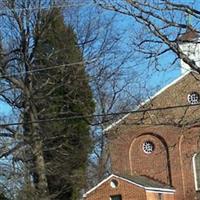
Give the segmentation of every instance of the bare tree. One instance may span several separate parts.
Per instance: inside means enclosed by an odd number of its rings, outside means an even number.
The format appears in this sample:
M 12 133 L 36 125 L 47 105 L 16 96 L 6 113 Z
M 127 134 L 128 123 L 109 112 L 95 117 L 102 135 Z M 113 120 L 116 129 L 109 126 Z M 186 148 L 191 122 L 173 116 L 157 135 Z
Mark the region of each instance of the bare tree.
M 148 1 L 144 0 L 140 1 L 130 0 L 115 1 L 97 0 L 96 3 L 107 9 L 121 14 L 130 18 L 133 22 L 134 28 L 138 30 L 142 29 L 139 35 L 133 43 L 133 48 L 143 54 L 144 58 L 151 60 L 151 64 L 158 67 L 159 58 L 165 55 L 170 55 L 170 51 L 177 57 L 173 60 L 171 60 L 171 64 L 174 64 L 178 58 L 182 59 L 186 63 L 195 71 L 199 72 L 199 68 L 194 60 L 190 59 L 180 46 L 180 43 L 183 42 L 181 36 L 183 33 L 192 31 L 197 33 L 199 32 L 199 17 L 198 2 L 194 1 L 188 2 L 158 1 Z M 185 38 L 184 41 L 187 42 L 191 42 Z
M 11 198 L 26 199 L 51 199 L 48 192 L 47 169 L 44 157 L 44 144 L 41 131 L 41 123 L 48 123 L 53 120 L 51 116 L 41 120 L 40 116 L 43 110 L 38 111 L 34 98 L 34 89 L 35 73 L 40 72 L 41 68 L 35 66 L 35 57 L 37 46 L 42 36 L 50 21 L 42 19 L 42 11 L 57 7 L 62 9 L 65 16 L 66 22 L 73 26 L 78 36 L 78 46 L 82 48 L 84 58 L 84 62 L 66 63 L 66 66 L 52 66 L 46 71 L 60 67 L 71 67 L 86 64 L 88 74 L 90 75 L 90 84 L 94 92 L 94 98 L 97 104 L 96 113 L 99 117 L 94 119 L 92 134 L 95 148 L 92 155 L 95 156 L 92 163 L 97 171 L 97 179 L 100 179 L 104 173 L 106 162 L 110 158 L 102 159 L 105 155 L 105 146 L 106 142 L 102 131 L 106 124 L 116 119 L 116 116 L 108 116 L 108 113 L 118 111 L 129 109 L 136 103 L 129 98 L 131 89 L 128 87 L 134 83 L 134 79 L 137 75 L 134 70 L 130 70 L 127 79 L 122 79 L 127 69 L 127 64 L 134 56 L 132 51 L 124 51 L 119 47 L 123 39 L 123 31 L 116 33 L 115 22 L 115 16 L 111 16 L 104 13 L 100 14 L 103 10 L 92 6 L 85 9 L 82 6 L 92 2 L 79 1 L 75 3 L 61 1 L 56 4 L 52 1 L 48 2 L 41 0 L 32 2 L 25 0 L 21 1 L 4 1 L 0 3 L 1 37 L 1 78 L 0 82 L 1 86 L 0 97 L 1 101 L 9 105 L 11 109 L 11 113 L 9 117 L 2 118 L 0 139 L 1 137 L 1 151 L 0 158 L 5 160 L 2 165 L 6 163 L 8 172 L 4 173 L 6 178 L 2 185 L 8 185 L 7 190 Z M 37 181 L 34 183 L 32 174 L 33 170 L 37 172 Z M 48 78 L 41 87 L 45 87 L 49 80 Z M 85 21 L 80 16 L 87 15 Z M 43 95 L 49 97 L 50 91 Z M 96 12 L 94 16 L 93 11 Z

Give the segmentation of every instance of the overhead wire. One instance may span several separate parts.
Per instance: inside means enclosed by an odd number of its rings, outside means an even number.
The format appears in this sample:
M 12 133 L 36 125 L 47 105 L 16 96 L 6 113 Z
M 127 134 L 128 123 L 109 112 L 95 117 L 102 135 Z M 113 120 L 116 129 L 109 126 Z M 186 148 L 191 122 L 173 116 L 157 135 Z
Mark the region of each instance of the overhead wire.
M 138 108 L 138 109 L 126 111 L 116 112 L 109 113 L 103 114 L 96 114 L 88 115 L 78 114 L 64 117 L 40 119 L 39 120 L 23 122 L 18 122 L 6 123 L 0 124 L 0 127 L 12 126 L 28 124 L 39 123 L 44 122 L 42 123 L 48 122 L 59 121 L 81 119 L 93 119 L 98 117 L 113 116 L 131 114 L 143 113 L 157 111 L 161 111 L 165 110 L 182 108 L 195 107 L 200 106 L 200 103 L 196 103 L 198 104 L 189 104 L 177 105 L 162 107 L 153 108 L 141 109 Z M 67 114 L 69 113 L 64 112 L 60 112 L 62 113 L 57 113 L 61 115 Z
M 95 58 L 90 60 L 85 61 L 81 61 L 72 63 L 68 63 L 59 65 L 56 65 L 48 67 L 41 68 L 43 66 L 40 66 L 40 68 L 35 69 L 19 72 L 9 73 L 4 75 L 0 75 L 0 78 L 6 78 L 28 74 L 39 72 L 50 70 L 57 69 L 55 68 L 70 67 L 77 67 L 77 65 L 85 65 L 93 63 L 98 59 Z M 114 70 L 116 70 L 118 69 L 113 68 L 113 71 L 112 71 L 109 73 L 115 74 L 117 73 L 119 77 L 129 77 L 134 74 L 122 72 L 114 72 Z M 120 67 L 120 70 L 126 70 L 129 68 L 124 67 Z M 94 75 L 89 75 L 90 78 L 95 78 L 98 76 Z M 107 75 L 110 77 L 110 74 Z M 85 79 L 88 80 L 88 78 Z M 137 65 L 132 65 L 135 66 Z M 81 80 L 83 79 L 82 77 Z M 77 76 L 76 78 L 78 78 Z
M 139 110 L 127 111 L 120 112 L 116 112 L 104 114 L 88 115 L 86 116 L 82 115 L 78 115 L 70 116 L 62 118 L 55 118 L 45 119 L 27 122 L 17 122 L 0 124 L 0 127 L 4 126 L 15 125 L 19 125 L 33 123 L 47 122 L 63 120 L 70 119 L 76 119 L 89 118 L 98 117 L 109 116 L 130 114 L 145 112 L 147 112 L 159 110 L 173 109 L 177 108 L 190 107 L 199 106 L 200 104 L 195 104 L 193 105 L 187 104 L 183 105 L 178 105 L 165 107 L 159 108 L 145 109 L 144 111 L 143 109 Z M 95 61 L 87 62 L 89 61 L 83 62 L 82 61 L 80 62 L 72 63 L 59 65 L 43 68 L 36 69 L 23 72 L 19 72 L 6 75 L 0 76 L 0 78 L 3 78 L 11 76 L 16 76 L 25 74 L 29 73 L 33 73 L 42 71 L 49 70 L 61 67 L 72 66 L 73 66 L 86 63 L 91 63 Z M 84 3 L 76 4 L 78 3 L 74 4 L 57 5 L 51 6 L 44 6 L 32 8 L 16 8 L 0 9 L 0 13 L 2 11 L 10 11 L 14 10 L 14 11 L 33 10 L 46 9 L 54 7 L 60 8 L 71 7 L 75 7 L 89 5 L 93 5 L 93 3 L 87 4 L 89 3 Z M 130 74 L 124 74 L 125 76 Z M 61 113 L 64 114 L 66 113 Z
M 3 11 L 7 12 L 10 11 L 27 11 L 27 10 L 31 11 L 44 9 L 55 8 L 66 8 L 75 7 L 88 6 L 93 5 L 95 4 L 91 2 L 91 3 L 86 2 L 84 3 L 68 3 L 67 5 L 67 3 L 63 5 L 52 5 L 37 7 L 32 7 L 28 8 L 30 7 L 24 8 L 0 8 L 0 12 Z
M 90 59 L 92 60 L 85 61 L 81 61 L 72 63 L 68 63 L 60 65 L 56 65 L 48 67 L 43 66 L 45 67 L 43 68 L 39 68 L 31 70 L 29 70 L 21 72 L 12 73 L 4 75 L 1 75 L 0 78 L 3 78 L 17 76 L 27 74 L 38 72 L 49 70 L 63 67 L 74 67 L 78 65 L 87 64 L 93 63 L 96 59 Z
M 26 74 L 37 72 L 53 69 L 61 67 L 77 65 L 82 64 L 88 64 L 92 63 L 95 59 L 90 60 L 92 61 L 88 61 L 82 62 L 82 61 L 74 63 L 65 64 L 54 66 L 43 68 L 41 68 L 33 70 L 28 70 L 28 71 L 12 73 L 0 76 L 0 78 L 3 78 L 17 76 L 21 75 Z M 49 8 L 54 7 L 62 8 L 63 7 L 77 6 L 92 5 L 95 3 L 75 3 L 73 4 L 58 5 L 48 6 L 43 6 L 39 8 L 40 7 L 32 8 L 18 8 L 20 9 L 14 8 L 15 9 L 10 8 L 6 9 L 1 9 L 0 7 L 0 11 L 9 10 L 17 10 L 15 11 L 24 10 L 33 10 Z M 120 76 L 125 76 L 123 77 L 130 76 L 130 73 L 124 74 L 121 73 Z

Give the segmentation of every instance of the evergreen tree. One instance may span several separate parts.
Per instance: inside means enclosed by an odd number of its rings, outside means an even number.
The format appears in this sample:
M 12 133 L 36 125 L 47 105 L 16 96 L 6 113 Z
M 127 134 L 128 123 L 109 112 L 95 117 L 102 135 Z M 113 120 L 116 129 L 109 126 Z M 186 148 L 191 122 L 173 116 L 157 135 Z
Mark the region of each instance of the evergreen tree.
M 83 59 L 81 51 L 77 45 L 77 40 L 76 35 L 71 27 L 65 25 L 63 16 L 58 8 L 53 10 L 44 12 L 40 26 L 35 32 L 36 36 L 40 30 L 41 35 L 35 50 L 35 67 L 47 69 L 34 74 L 34 93 L 33 98 L 39 113 L 39 119 L 62 118 L 62 120 L 54 120 L 50 123 L 46 123 L 40 124 L 40 131 L 42 136 L 44 149 L 44 156 L 47 172 L 47 177 L 49 193 L 54 199 L 77 199 L 81 188 L 85 185 L 85 170 L 87 163 L 87 159 L 91 144 L 88 121 L 82 118 L 74 119 L 68 117 L 79 115 L 91 115 L 94 111 L 94 104 L 91 91 L 88 82 L 88 78 L 84 68 Z M 37 182 L 37 172 L 33 172 L 34 181 Z M 52 66 L 58 66 L 51 70 Z M 46 27 L 42 27 L 44 23 Z M 70 63 L 78 63 L 72 65 Z
M 7 199 L 3 193 L 0 193 L 0 200 L 8 200 L 8 197 Z

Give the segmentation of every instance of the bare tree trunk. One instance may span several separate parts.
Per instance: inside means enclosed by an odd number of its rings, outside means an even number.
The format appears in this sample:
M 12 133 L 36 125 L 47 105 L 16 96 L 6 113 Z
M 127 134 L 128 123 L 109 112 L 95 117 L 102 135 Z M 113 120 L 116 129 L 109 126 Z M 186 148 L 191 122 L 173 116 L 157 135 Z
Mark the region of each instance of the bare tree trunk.
M 33 129 L 32 135 L 33 133 L 33 142 L 32 146 L 33 150 L 33 154 L 35 159 L 34 167 L 37 174 L 37 182 L 35 186 L 36 187 L 39 194 L 40 199 L 45 200 L 49 199 L 48 196 L 49 196 L 48 191 L 48 185 L 46 175 L 46 171 L 44 158 L 43 151 L 43 144 L 39 134 L 39 129 L 38 124 L 34 124 L 33 122 L 32 131 Z M 34 117 L 32 113 L 30 114 L 31 118 L 31 121 L 34 121 Z
M 35 177 L 32 178 L 36 179 L 38 180 L 34 181 L 35 187 L 38 194 L 37 194 L 39 199 L 44 200 L 49 200 L 48 185 L 46 174 L 46 170 L 44 157 L 43 152 L 43 144 L 41 136 L 39 124 L 35 123 L 38 119 L 38 112 L 32 100 L 33 86 L 33 79 L 32 74 L 27 73 L 26 75 L 25 84 L 26 86 L 24 92 L 26 97 L 25 102 L 26 100 L 25 108 L 29 116 L 27 120 L 30 120 L 30 130 L 29 128 L 30 132 L 25 134 L 30 134 L 30 144 L 31 144 L 34 161 L 33 165 L 34 169 L 33 169 Z M 26 67 L 26 71 L 30 70 L 27 65 Z

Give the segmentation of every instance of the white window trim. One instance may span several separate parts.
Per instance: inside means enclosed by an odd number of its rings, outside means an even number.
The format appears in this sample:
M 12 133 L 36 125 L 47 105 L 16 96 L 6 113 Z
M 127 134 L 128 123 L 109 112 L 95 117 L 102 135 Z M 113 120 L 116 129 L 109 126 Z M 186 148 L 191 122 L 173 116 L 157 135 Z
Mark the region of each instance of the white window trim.
M 153 142 L 149 141 L 145 141 L 142 146 L 143 146 L 143 150 L 145 154 L 149 154 L 153 153 L 153 152 L 155 148 L 155 146 Z
M 194 104 L 198 104 L 200 99 L 199 100 L 200 97 L 198 92 L 194 91 L 192 91 L 192 92 L 188 94 L 187 99 L 189 104 L 194 105 Z M 198 95 L 194 97 L 196 98 L 195 99 L 191 99 L 193 95 Z
M 197 155 L 197 153 L 195 153 L 192 158 L 193 167 L 194 179 L 195 185 L 195 189 L 196 191 L 200 191 L 200 188 L 198 188 L 197 178 L 196 167 L 195 159 Z

